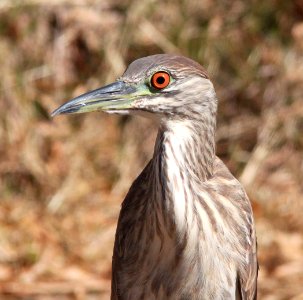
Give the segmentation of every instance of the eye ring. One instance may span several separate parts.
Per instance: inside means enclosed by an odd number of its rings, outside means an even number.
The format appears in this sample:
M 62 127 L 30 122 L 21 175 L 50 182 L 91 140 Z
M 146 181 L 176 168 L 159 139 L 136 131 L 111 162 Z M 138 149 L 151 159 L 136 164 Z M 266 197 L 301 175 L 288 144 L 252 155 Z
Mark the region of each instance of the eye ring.
M 153 88 L 158 89 L 158 90 L 163 89 L 169 85 L 170 81 L 170 76 L 167 72 L 161 71 L 159 71 L 154 74 L 151 79 L 151 84 Z

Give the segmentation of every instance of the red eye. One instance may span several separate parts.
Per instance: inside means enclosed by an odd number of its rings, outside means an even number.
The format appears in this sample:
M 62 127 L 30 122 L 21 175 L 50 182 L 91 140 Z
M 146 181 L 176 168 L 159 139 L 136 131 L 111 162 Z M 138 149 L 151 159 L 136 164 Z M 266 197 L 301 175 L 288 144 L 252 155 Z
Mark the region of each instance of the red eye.
M 168 86 L 170 82 L 170 75 L 168 73 L 161 71 L 154 74 L 151 79 L 151 84 L 154 88 L 158 89 L 162 89 Z

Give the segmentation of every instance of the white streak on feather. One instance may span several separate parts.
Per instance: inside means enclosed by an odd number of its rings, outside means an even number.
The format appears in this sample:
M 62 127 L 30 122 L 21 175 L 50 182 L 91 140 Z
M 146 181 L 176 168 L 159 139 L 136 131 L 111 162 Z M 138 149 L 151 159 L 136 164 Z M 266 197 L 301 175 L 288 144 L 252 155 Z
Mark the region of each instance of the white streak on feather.
M 165 132 L 164 142 L 167 146 L 166 149 L 167 153 L 167 158 L 166 162 L 167 166 L 167 180 L 169 188 L 171 192 L 174 203 L 174 211 L 176 218 L 176 222 L 178 230 L 182 230 L 184 225 L 185 219 L 185 211 L 186 203 L 184 187 L 184 183 L 181 177 L 180 171 L 185 164 L 184 159 L 184 150 L 182 146 L 186 143 L 183 143 L 190 138 L 192 133 L 186 124 L 183 124 L 187 121 L 180 122 L 175 121 L 173 122 L 167 122 L 166 125 L 169 130 Z M 168 139 L 170 143 L 167 143 Z

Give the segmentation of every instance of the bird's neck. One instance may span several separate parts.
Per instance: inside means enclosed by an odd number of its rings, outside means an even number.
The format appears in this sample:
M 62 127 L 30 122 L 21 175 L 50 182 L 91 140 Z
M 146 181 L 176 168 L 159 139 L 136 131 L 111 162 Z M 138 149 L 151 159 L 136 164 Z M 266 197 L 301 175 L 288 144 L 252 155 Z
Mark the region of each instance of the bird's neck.
M 211 118 L 206 122 L 186 120 L 175 121 L 177 120 L 167 121 L 161 126 L 159 130 L 155 147 L 154 158 L 158 163 L 159 172 L 163 174 L 173 184 L 179 179 L 182 181 L 190 179 L 193 181 L 197 181 L 201 182 L 207 180 L 213 176 L 213 168 L 215 156 L 215 141 L 214 137 L 215 131 L 215 118 Z
M 159 130 L 155 147 L 154 156 L 152 161 L 153 167 L 152 193 L 155 193 L 152 202 L 162 208 L 158 211 L 158 219 L 163 221 L 166 225 L 161 228 L 171 236 L 186 236 L 187 232 L 185 219 L 187 218 L 187 213 L 192 214 L 193 205 L 187 205 L 195 200 L 194 194 L 197 193 L 201 183 L 213 177 L 214 170 L 215 150 L 214 132 L 215 128 L 215 117 L 211 124 L 189 121 L 190 120 L 174 121 L 169 121 L 162 125 Z

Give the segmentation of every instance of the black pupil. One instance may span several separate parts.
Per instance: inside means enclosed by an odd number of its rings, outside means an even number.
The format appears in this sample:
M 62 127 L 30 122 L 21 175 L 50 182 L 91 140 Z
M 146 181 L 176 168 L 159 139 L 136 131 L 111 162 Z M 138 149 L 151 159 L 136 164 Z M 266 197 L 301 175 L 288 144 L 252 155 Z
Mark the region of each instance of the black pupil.
M 166 81 L 165 80 L 164 76 L 159 76 L 156 80 L 156 81 L 158 84 L 162 84 Z

